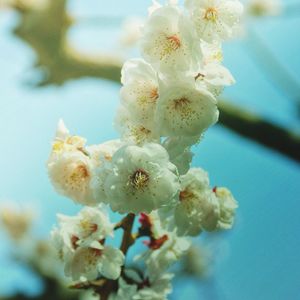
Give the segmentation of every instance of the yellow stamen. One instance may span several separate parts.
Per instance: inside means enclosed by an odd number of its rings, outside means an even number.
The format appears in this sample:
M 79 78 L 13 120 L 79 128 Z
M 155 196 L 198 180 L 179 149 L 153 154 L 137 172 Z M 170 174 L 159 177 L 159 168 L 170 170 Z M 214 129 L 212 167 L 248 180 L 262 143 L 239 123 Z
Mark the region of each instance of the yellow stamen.
M 148 173 L 144 170 L 143 169 L 139 169 L 135 171 L 134 174 L 130 176 L 130 183 L 135 189 L 139 190 L 144 188 L 148 185 L 149 181 L 149 177 Z
M 207 8 L 204 16 L 204 19 L 208 21 L 215 22 L 216 22 L 218 17 L 218 13 L 216 9 L 217 8 L 212 7 L 208 7 L 210 8 Z
M 177 99 L 174 100 L 174 106 L 175 110 L 180 110 L 185 108 L 185 106 L 186 108 L 189 103 L 190 105 L 190 100 L 184 97 Z

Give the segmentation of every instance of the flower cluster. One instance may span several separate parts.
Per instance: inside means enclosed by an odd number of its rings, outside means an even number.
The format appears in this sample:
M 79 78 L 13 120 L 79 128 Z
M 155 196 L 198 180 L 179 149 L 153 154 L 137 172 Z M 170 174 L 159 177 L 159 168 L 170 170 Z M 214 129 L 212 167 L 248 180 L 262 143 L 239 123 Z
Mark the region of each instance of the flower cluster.
M 222 65 L 222 42 L 235 34 L 244 6 L 237 0 L 186 0 L 184 8 L 170 0 L 164 6 L 156 2 L 149 8 L 149 15 L 141 32 L 140 47 L 143 59 L 131 59 L 124 64 L 121 77 L 121 101 L 114 124 L 121 136 L 119 140 L 110 141 L 99 145 L 87 146 L 84 138 L 71 135 L 62 121 L 60 121 L 47 165 L 50 179 L 57 192 L 85 206 L 76 217 L 58 215 L 59 227 L 52 231 L 53 241 L 65 266 L 65 274 L 76 281 L 90 281 L 98 283 L 96 290 L 100 295 L 110 289 L 110 299 L 165 299 L 171 291 L 170 281 L 173 276 L 168 269 L 188 251 L 191 244 L 190 237 L 195 237 L 203 231 L 214 231 L 232 228 L 237 203 L 228 189 L 210 186 L 208 174 L 200 168 L 190 168 L 193 155 L 191 147 L 201 141 L 205 131 L 217 122 L 219 114 L 217 97 L 225 87 L 234 83 L 233 75 Z M 125 263 L 126 252 L 140 237 L 147 237 L 144 241 L 147 250 L 136 257 L 134 261 L 145 265 L 143 273 L 130 269 Z M 108 246 L 108 238 L 112 238 L 116 229 L 124 229 L 120 248 Z M 127 214 L 118 224 L 112 224 L 106 211 L 108 207 L 121 214 Z M 138 232 L 133 234 L 134 216 L 140 214 Z

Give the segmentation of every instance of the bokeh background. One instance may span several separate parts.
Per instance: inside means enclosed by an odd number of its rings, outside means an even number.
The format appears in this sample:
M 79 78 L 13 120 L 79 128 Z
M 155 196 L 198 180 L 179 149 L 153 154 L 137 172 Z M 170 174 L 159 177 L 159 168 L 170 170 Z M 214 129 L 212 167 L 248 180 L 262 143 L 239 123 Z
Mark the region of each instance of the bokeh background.
M 236 225 L 231 232 L 213 239 L 203 238 L 210 247 L 213 257 L 213 264 L 210 276 L 203 280 L 184 278 L 176 283 L 171 299 L 266 300 L 300 300 L 300 165 L 292 159 L 268 149 L 221 126 L 216 126 L 207 132 L 204 140 L 195 149 L 194 166 L 201 166 L 209 172 L 212 185 L 227 186 L 232 190 L 239 203 Z M 73 214 L 80 209 L 69 200 L 56 194 L 49 182 L 45 165 L 58 119 L 62 117 L 72 133 L 87 137 L 89 143 L 99 143 L 117 136 L 112 124 L 119 97 L 119 85 L 110 81 L 92 78 L 85 78 L 67 81 L 61 86 L 50 85 L 36 88 L 33 83 L 42 75 L 32 67 L 37 56 L 30 46 L 13 34 L 12 30 L 19 21 L 19 15 L 12 10 L 0 10 L 0 205 L 9 201 L 15 202 L 22 207 L 32 206 L 39 217 L 33 227 L 35 236 L 47 237 L 56 220 L 56 213 Z M 299 105 L 300 101 L 300 0 L 284 0 L 283 6 L 294 5 L 295 9 L 289 10 L 276 17 L 249 19 L 245 21 L 245 33 L 238 39 L 226 43 L 224 50 L 225 65 L 231 70 L 237 82 L 235 86 L 226 89 L 224 96 L 227 100 L 248 110 L 281 127 L 300 133 Z M 68 33 L 69 42 L 77 49 L 87 54 L 102 51 L 116 52 L 126 58 L 138 54 L 135 50 L 125 50 L 120 47 L 121 23 L 128 15 L 145 16 L 150 0 L 88 0 L 69 0 L 68 11 L 79 20 Z M 30 295 L 38 294 L 42 289 L 40 279 L 30 270 L 10 257 L 14 244 L 10 243 L 5 234 L 0 231 L 0 295 L 12 295 L 17 291 Z M 289 88 L 289 81 L 284 72 L 288 73 L 298 85 Z M 257 47 L 257 37 L 267 49 Z M 267 53 L 271 53 L 278 63 L 274 64 Z M 279 80 L 274 80 L 271 73 L 277 73 Z M 105 22 L 97 21 L 100 16 L 105 17 Z M 284 68 L 281 74 L 279 66 Z

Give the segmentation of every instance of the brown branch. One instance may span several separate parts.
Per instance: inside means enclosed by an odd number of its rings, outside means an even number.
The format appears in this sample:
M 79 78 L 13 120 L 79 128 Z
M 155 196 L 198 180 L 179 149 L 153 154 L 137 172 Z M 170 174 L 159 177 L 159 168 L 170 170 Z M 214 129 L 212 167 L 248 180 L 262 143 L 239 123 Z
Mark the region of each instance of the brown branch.
M 135 215 L 131 213 L 127 215 L 123 222 L 123 226 L 124 232 L 120 248 L 121 251 L 126 255 L 130 246 L 134 244 L 135 240 L 132 234 L 132 230 L 134 222 L 135 216 Z
M 260 144 L 276 151 L 300 163 L 300 136 L 296 134 L 269 122 L 254 114 L 237 107 L 236 106 L 224 101 L 220 101 L 219 104 L 220 114 L 220 118 L 219 122 L 224 126 L 243 136 L 248 138 Z
M 114 81 L 119 83 L 120 77 L 120 71 L 122 63 L 121 59 L 115 56 L 108 54 L 100 54 L 94 57 L 89 56 L 79 53 L 68 44 L 67 39 L 67 33 L 73 22 L 73 18 L 66 13 L 66 0 L 51 0 L 49 6 L 44 10 L 28 10 L 17 7 L 17 9 L 20 13 L 20 21 L 13 32 L 32 47 L 37 55 L 36 67 L 40 68 L 43 72 L 43 78 L 37 85 L 62 84 L 69 80 L 85 77 L 92 77 L 101 78 Z

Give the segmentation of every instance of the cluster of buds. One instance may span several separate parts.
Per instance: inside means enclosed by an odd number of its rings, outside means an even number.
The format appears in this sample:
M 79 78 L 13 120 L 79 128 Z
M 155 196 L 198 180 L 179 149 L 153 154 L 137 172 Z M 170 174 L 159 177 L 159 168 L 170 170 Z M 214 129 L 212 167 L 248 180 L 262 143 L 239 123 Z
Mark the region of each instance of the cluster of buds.
M 205 131 L 217 122 L 219 114 L 217 97 L 225 87 L 234 83 L 233 75 L 222 65 L 222 42 L 232 37 L 236 31 L 244 8 L 238 0 L 186 0 L 183 8 L 174 1 L 169 0 L 164 5 L 155 2 L 149 10 L 149 15 L 141 31 L 140 48 L 143 59 L 131 59 L 125 63 L 122 72 L 121 103 L 116 116 L 115 125 L 121 136 L 118 140 L 109 141 L 99 145 L 87 146 L 84 138 L 72 135 L 60 120 L 47 165 L 51 181 L 57 192 L 84 206 L 77 216 L 70 217 L 59 215 L 59 227 L 53 230 L 52 238 L 65 267 L 65 274 L 77 282 L 76 287 L 91 287 L 102 299 L 119 300 L 139 299 L 164 300 L 171 291 L 171 278 L 170 267 L 188 251 L 191 245 L 190 237 L 198 236 L 203 230 L 209 232 L 232 228 L 237 204 L 229 189 L 210 186 L 208 174 L 200 168 L 190 168 L 193 155 L 191 147 L 200 141 Z M 127 251 L 142 237 L 147 237 L 144 243 L 148 249 L 134 258 L 136 262 L 144 264 L 143 273 L 130 269 L 126 260 Z M 120 248 L 108 245 L 117 229 L 125 230 Z M 114 212 L 127 215 L 115 225 L 109 221 L 108 207 Z M 137 233 L 133 233 L 135 215 L 140 215 L 140 224 Z

